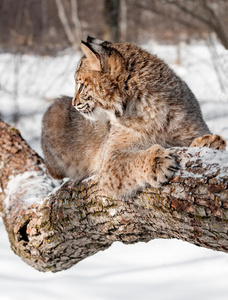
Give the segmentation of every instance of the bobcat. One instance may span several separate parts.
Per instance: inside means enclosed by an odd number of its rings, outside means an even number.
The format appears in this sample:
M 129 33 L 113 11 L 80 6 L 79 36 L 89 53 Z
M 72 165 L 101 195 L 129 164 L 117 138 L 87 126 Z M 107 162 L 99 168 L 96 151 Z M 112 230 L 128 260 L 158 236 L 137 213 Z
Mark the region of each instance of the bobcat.
M 174 174 L 178 168 L 178 164 L 172 151 L 166 148 L 177 146 L 207 146 L 216 149 L 225 149 L 225 141 L 218 135 L 212 136 L 202 117 L 198 102 L 189 88 L 162 60 L 138 47 L 129 43 L 111 43 L 88 37 L 86 42 L 82 41 L 81 46 L 84 56 L 80 61 L 75 74 L 76 90 L 73 99 L 65 97 L 56 100 L 48 109 L 43 118 L 42 139 L 42 146 L 48 170 L 53 177 L 57 178 L 70 177 L 75 181 L 79 181 L 94 174 L 98 174 L 100 186 L 106 193 L 116 197 L 131 194 L 147 185 L 158 187 L 167 182 Z

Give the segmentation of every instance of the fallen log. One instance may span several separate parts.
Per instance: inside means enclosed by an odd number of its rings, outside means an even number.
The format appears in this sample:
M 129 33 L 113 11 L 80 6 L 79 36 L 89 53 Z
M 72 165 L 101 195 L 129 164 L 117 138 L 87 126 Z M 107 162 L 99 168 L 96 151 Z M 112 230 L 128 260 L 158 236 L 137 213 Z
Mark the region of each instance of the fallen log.
M 190 242 L 196 245 L 219 251 L 228 252 L 228 152 L 203 148 L 175 148 L 175 152 L 179 158 L 181 167 L 174 178 L 160 189 L 148 188 L 140 192 L 133 197 L 124 199 L 113 199 L 106 196 L 98 186 L 97 178 L 88 179 L 76 186 L 69 180 L 61 184 L 49 176 L 42 158 L 32 150 L 21 136 L 18 130 L 0 121 L 0 209 L 13 251 L 18 255 L 28 264 L 40 271 L 48 271 L 57 272 L 68 268 L 85 258 L 107 248 L 115 241 L 121 241 L 127 244 L 135 243 L 140 241 L 147 242 L 156 238 L 175 238 Z

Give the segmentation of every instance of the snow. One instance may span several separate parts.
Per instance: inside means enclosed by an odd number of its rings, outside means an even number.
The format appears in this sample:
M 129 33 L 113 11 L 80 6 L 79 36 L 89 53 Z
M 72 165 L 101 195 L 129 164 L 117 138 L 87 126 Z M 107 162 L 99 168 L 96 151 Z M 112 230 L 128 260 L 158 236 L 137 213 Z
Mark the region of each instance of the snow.
M 97 299 L 104 300 L 130 299 L 135 300 L 141 299 L 148 300 L 154 299 L 185 300 L 199 299 L 216 300 L 226 300 L 228 289 L 227 285 L 228 273 L 227 267 L 228 261 L 227 255 L 198 247 L 176 240 L 155 240 L 147 244 L 141 243 L 130 245 L 124 245 L 120 243 L 115 243 L 107 250 L 88 258 L 69 270 L 54 274 L 48 273 L 40 273 L 28 266 L 10 251 L 7 236 L 1 223 L 0 229 L 2 233 L 0 237 L 1 260 L 0 277 L 0 291 L 1 299 L 14 300 L 28 300 L 32 299 L 53 300 Z
M 28 171 L 26 172 L 15 176 L 11 176 L 7 186 L 6 191 L 7 197 L 5 198 L 4 205 L 6 212 L 10 206 L 10 200 L 14 202 L 13 198 L 15 193 L 23 195 L 20 198 L 21 203 L 26 207 L 31 205 L 34 203 L 43 201 L 47 195 L 53 191 L 53 189 L 59 187 L 60 183 L 58 181 L 53 179 L 45 173 L 32 171 Z
M 92 175 L 92 176 L 87 178 L 82 181 L 82 183 L 86 183 L 90 181 L 90 180 L 94 180 L 96 177 L 96 175 Z
M 226 151 L 221 151 L 209 149 L 205 148 L 200 154 L 201 159 L 202 157 L 203 163 L 203 168 L 205 168 L 209 163 L 211 167 L 206 171 L 205 176 L 208 173 L 206 172 L 215 174 L 217 172 L 216 167 L 216 165 L 220 164 L 221 165 L 221 169 L 219 173 L 215 175 L 218 180 L 222 178 L 226 175 L 227 177 L 228 173 L 228 152 Z
M 198 164 L 197 162 L 199 158 L 202 163 L 202 169 L 206 170 L 205 171 L 204 174 L 206 175 L 211 174 L 218 181 L 223 178 L 228 177 L 228 152 L 224 150 L 224 151 L 215 150 L 207 148 L 200 149 L 199 147 L 194 147 L 192 148 L 188 148 L 186 152 L 185 153 L 185 157 L 183 157 L 181 161 L 180 168 L 176 174 L 177 175 L 181 174 L 181 176 L 186 177 L 202 177 L 202 174 L 195 172 L 189 172 L 189 170 L 186 170 L 186 163 L 189 162 L 189 158 L 193 164 L 190 165 L 194 168 L 194 162 L 196 162 L 196 167 Z M 220 170 L 218 171 L 218 165 Z
M 109 214 L 112 216 L 114 216 L 117 212 L 117 210 L 112 208 L 108 210 Z
M 0 300 L 7 300 L 66 300 L 76 299 L 91 300 L 139 300 L 163 299 L 176 300 L 204 299 L 211 300 L 226 300 L 228 292 L 228 255 L 192 245 L 178 240 L 154 240 L 147 243 L 139 243 L 132 245 L 124 245 L 120 243 L 115 243 L 108 249 L 84 260 L 68 270 L 54 274 L 50 273 L 40 273 L 27 265 L 11 250 L 6 231 L 0 220 Z M 64 94 L 73 95 L 74 91 L 74 72 L 76 68 L 79 56 L 68 50 L 55 57 L 21 56 L 13 56 L 7 53 L 0 53 L 0 107 L 1 117 L 7 122 L 12 124 L 12 111 L 18 108 L 22 116 L 16 125 L 25 139 L 41 154 L 40 144 L 41 120 L 43 113 L 50 102 L 50 98 Z M 176 46 L 162 46 L 152 42 L 142 46 L 167 61 L 188 84 L 199 100 L 204 117 L 211 131 L 221 135 L 228 141 L 228 53 L 218 44 L 217 50 L 221 59 L 220 64 L 226 72 L 221 76 L 226 90 L 221 88 L 218 78 L 213 65 L 208 47 L 203 43 L 188 45 L 182 44 L 180 48 L 181 52 L 181 65 L 175 64 L 177 53 Z M 37 200 L 27 181 L 32 174 L 27 173 L 11 180 L 8 187 L 11 194 L 17 185 L 28 183 L 28 198 L 30 203 Z M 226 152 L 219 152 L 215 162 L 220 161 L 223 166 L 227 167 L 228 161 Z M 210 161 L 213 166 L 212 155 L 214 150 L 205 149 L 203 155 L 205 162 Z M 47 193 L 49 190 L 53 183 L 47 183 Z M 110 210 L 110 214 L 115 214 L 115 210 Z M 196 148 L 189 151 L 197 151 Z M 37 181 L 41 180 L 38 175 Z

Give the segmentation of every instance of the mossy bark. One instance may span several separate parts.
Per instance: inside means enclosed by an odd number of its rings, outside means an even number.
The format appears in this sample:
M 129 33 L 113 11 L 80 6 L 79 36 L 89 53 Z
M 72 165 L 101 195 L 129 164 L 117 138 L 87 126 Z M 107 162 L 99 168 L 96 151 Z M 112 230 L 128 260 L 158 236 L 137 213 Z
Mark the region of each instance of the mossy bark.
M 128 244 L 142 241 L 146 242 L 156 238 L 175 238 L 190 242 L 196 245 L 220 251 L 228 252 L 228 185 L 227 166 L 219 163 L 219 159 L 214 159 L 205 166 L 202 159 L 202 150 L 196 149 L 189 152 L 187 148 L 178 148 L 174 150 L 180 159 L 181 168 L 176 177 L 161 189 L 149 188 L 130 198 L 122 199 L 113 199 L 107 196 L 99 189 L 97 180 L 93 179 L 74 186 L 71 181 L 67 181 L 59 188 L 50 193 L 53 187 L 52 180 L 47 173 L 45 166 L 42 160 L 27 144 L 21 137 L 18 131 L 0 121 L 0 167 L 1 177 L 0 181 L 2 192 L 0 196 L 0 205 L 5 225 L 13 251 L 27 263 L 38 270 L 56 272 L 70 267 L 85 258 L 107 248 L 115 241 L 121 241 Z M 26 197 L 32 196 L 28 192 L 28 179 L 32 189 L 37 198 L 30 203 Z M 222 151 L 215 151 L 208 149 L 213 158 L 220 155 Z M 17 185 L 15 189 L 10 188 L 10 182 Z M 225 156 L 228 160 L 228 153 L 223 154 L 223 162 Z M 23 176 L 27 172 L 28 176 Z

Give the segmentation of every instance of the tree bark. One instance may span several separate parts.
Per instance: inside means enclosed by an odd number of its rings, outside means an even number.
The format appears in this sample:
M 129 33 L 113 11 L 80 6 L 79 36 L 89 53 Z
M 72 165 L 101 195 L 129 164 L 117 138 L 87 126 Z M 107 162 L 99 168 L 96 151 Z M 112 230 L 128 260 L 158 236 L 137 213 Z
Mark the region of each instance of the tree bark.
M 13 251 L 27 263 L 38 270 L 56 272 L 70 267 L 85 258 L 107 248 L 115 241 L 121 241 L 128 244 L 142 241 L 147 242 L 156 238 L 177 238 L 204 247 L 220 251 L 228 252 L 228 153 L 224 151 L 213 150 L 206 148 L 175 148 L 175 152 L 179 156 L 181 168 L 173 179 L 161 189 L 147 188 L 133 197 L 124 199 L 113 199 L 105 195 L 99 187 L 96 178 L 85 181 L 74 187 L 70 179 L 55 189 L 55 182 L 48 174 L 43 161 L 28 145 L 22 138 L 16 129 L 0 121 L 0 163 L 1 183 L 0 209 Z

